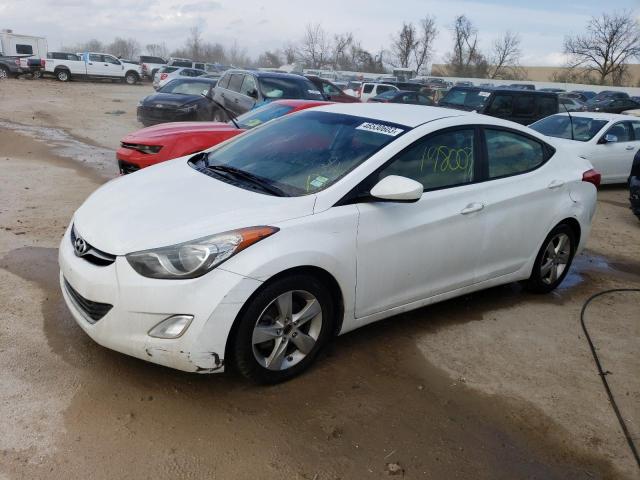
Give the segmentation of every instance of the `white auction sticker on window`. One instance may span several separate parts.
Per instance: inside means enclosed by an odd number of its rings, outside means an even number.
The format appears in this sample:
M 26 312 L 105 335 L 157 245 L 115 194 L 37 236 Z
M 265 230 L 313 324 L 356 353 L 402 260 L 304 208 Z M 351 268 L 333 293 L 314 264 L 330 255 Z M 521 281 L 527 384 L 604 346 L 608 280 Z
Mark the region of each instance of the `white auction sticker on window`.
M 478 95 L 484 97 L 488 97 L 490 96 L 490 92 L 487 92 L 482 91 L 478 92 Z
M 404 132 L 404 130 L 399 128 L 389 126 L 370 122 L 365 122 L 358 126 L 355 130 L 363 130 L 372 132 L 379 133 L 391 136 L 396 136 Z

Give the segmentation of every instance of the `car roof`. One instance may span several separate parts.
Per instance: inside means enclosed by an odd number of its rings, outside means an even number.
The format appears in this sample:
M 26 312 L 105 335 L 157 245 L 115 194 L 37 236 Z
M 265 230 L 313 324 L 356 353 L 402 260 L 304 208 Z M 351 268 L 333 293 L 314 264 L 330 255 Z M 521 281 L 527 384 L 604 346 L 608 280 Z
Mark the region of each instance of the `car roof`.
M 626 115 L 610 113 L 598 112 L 572 112 L 570 116 L 575 117 L 591 118 L 599 120 L 613 121 L 626 120 L 633 120 L 633 117 Z M 559 115 L 568 116 L 567 112 L 563 112 L 554 115 Z
M 303 75 L 276 72 L 272 72 L 257 70 L 235 69 L 230 69 L 224 73 L 232 73 L 251 74 L 259 78 L 285 78 L 292 79 L 300 81 L 307 80 Z
M 363 117 L 369 119 L 392 123 L 412 128 L 427 122 L 449 117 L 478 115 L 474 113 L 438 107 L 432 107 L 419 105 L 372 103 L 349 103 L 347 104 L 335 104 L 328 106 L 318 107 L 318 111 Z
M 320 106 L 325 105 L 331 105 L 335 102 L 323 101 L 319 100 L 297 99 L 282 99 L 280 100 L 275 100 L 269 103 L 272 104 L 276 104 L 289 106 L 293 107 L 297 107 L 306 106 L 311 104 Z

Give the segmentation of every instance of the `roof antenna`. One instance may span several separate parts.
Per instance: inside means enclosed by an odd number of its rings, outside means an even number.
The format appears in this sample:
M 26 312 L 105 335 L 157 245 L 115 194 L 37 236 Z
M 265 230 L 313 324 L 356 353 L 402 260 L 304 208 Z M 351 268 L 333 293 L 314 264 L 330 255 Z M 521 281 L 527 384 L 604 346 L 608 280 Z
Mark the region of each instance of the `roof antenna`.
M 568 109 L 564 103 L 560 102 L 560 98 L 558 98 L 560 105 L 562 105 L 564 108 L 568 116 L 569 116 L 571 128 L 571 140 L 575 140 L 574 135 L 574 126 L 572 117 Z

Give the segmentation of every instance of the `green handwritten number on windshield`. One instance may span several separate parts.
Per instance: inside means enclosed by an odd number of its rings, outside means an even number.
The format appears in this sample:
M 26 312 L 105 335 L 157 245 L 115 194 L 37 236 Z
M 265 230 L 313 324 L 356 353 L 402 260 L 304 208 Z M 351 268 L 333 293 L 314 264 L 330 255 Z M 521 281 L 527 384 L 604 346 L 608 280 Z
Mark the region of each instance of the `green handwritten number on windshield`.
M 420 171 L 423 171 L 425 163 L 433 163 L 433 173 L 446 172 L 458 172 L 462 171 L 471 176 L 473 168 L 473 147 L 455 148 L 451 148 L 445 145 L 438 146 L 433 146 L 425 150 L 422 159 Z

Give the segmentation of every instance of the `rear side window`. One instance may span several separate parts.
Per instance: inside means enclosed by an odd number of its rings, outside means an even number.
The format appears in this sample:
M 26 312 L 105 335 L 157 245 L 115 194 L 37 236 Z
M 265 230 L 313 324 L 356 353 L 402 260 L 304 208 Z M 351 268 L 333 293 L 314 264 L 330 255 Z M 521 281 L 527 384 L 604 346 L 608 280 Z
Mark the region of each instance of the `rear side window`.
M 547 96 L 540 96 L 537 98 L 538 110 L 538 116 L 544 117 L 558 113 L 558 101 L 556 98 Z M 570 104 L 576 104 L 573 100 L 569 99 L 565 99 L 570 101 Z
M 543 145 L 539 142 L 514 132 L 490 129 L 484 129 L 487 149 L 487 154 L 488 172 L 489 178 L 496 178 L 513 175 L 526 172 L 534 169 L 541 165 L 545 160 L 545 150 Z
M 363 89 L 363 93 L 368 94 L 372 92 L 374 86 L 371 84 L 366 84 Z
M 521 117 L 533 117 L 535 113 L 535 100 L 533 96 L 527 95 L 521 96 L 515 96 L 513 104 L 513 115 Z
M 389 175 L 395 175 L 404 176 L 416 180 L 424 186 L 425 190 L 429 190 L 466 184 L 474 181 L 474 129 L 470 128 L 443 132 L 419 140 L 399 154 L 394 161 L 382 170 L 379 177 L 381 179 Z
M 16 53 L 19 54 L 26 54 L 33 55 L 33 48 L 31 45 L 21 44 L 16 44 Z
M 162 64 L 166 64 L 165 60 L 159 57 L 145 56 L 141 56 L 140 58 L 140 62 L 147 63 Z
M 230 80 L 229 79 L 228 89 L 229 89 L 233 91 L 239 92 L 241 88 L 243 82 L 244 76 L 243 74 L 232 74 Z
M 391 87 L 383 85 L 379 85 L 377 88 L 377 92 L 378 94 L 392 90 L 396 90 L 392 87 Z
M 510 95 L 496 94 L 493 100 L 487 109 L 486 113 L 491 115 L 503 117 L 512 115 L 513 107 L 513 97 Z

